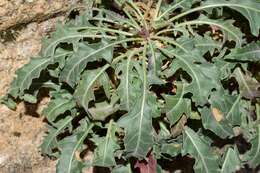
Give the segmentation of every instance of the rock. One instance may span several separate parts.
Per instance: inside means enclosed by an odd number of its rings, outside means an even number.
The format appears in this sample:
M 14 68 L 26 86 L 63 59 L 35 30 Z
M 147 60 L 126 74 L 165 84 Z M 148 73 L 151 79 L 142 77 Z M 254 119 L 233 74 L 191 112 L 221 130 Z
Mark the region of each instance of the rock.
M 4 32 L 4 30 L 6 30 L 12 27 L 18 26 L 22 24 L 26 24 L 37 21 L 38 22 L 45 20 L 53 16 L 55 16 L 60 15 L 65 13 L 69 10 L 80 1 L 78 0 L 29 0 L 31 1 L 25 0 L 27 1 L 21 0 L 1 0 L 0 5 L 0 32 Z

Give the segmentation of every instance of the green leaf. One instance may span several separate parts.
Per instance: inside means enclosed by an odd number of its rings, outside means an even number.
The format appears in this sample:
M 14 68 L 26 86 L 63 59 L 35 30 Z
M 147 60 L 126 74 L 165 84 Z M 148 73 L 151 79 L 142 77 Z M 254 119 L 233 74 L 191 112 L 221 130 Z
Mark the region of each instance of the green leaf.
M 43 111 L 42 114 L 47 118 L 49 122 L 51 122 L 55 121 L 58 116 L 66 112 L 67 111 L 69 111 L 76 106 L 76 104 L 74 100 L 63 98 L 54 98 L 56 99 L 52 99 L 47 106 Z
M 42 142 L 41 148 L 42 152 L 49 155 L 52 155 L 52 149 L 57 148 L 58 146 L 57 136 L 64 131 L 65 127 L 66 129 L 70 124 L 72 120 L 72 117 L 66 117 L 66 118 L 61 120 L 54 124 L 53 125 L 55 126 L 49 126 L 48 129 L 48 134 L 44 139 L 43 144 Z
M 11 98 L 7 96 L 3 96 L 5 97 L 1 97 L 0 100 L 0 104 L 4 104 L 5 105 L 10 109 L 15 110 L 17 106 L 17 103 Z
M 238 61 L 260 61 L 260 42 L 255 42 L 257 43 L 253 43 L 247 44 L 247 46 L 240 48 L 238 48 L 232 49 L 231 53 L 229 55 L 225 56 L 225 59 L 230 59 Z
M 37 104 L 37 100 L 36 96 L 29 94 L 25 94 L 21 97 L 24 101 L 35 104 L 36 102 Z
M 254 78 L 253 78 L 249 72 L 246 72 L 246 74 L 243 73 L 240 68 L 236 68 L 233 73 L 233 75 L 236 79 L 239 85 L 239 90 L 241 95 L 246 98 L 251 99 L 258 97 L 260 97 L 260 89 L 259 91 L 260 83 Z
M 187 93 L 186 88 L 188 84 L 186 83 L 177 83 L 177 90 L 176 95 L 163 95 L 164 98 L 166 103 L 165 104 L 166 113 L 167 117 L 169 120 L 171 125 L 175 124 L 180 118 L 183 114 L 186 114 L 188 116 L 190 115 L 191 111 L 191 103 L 189 99 L 183 97 L 185 93 L 186 94 Z
M 197 11 L 206 10 L 206 11 L 213 8 L 226 7 L 231 8 L 237 11 L 243 15 L 248 19 L 250 25 L 251 31 L 255 36 L 259 36 L 260 20 L 259 22 L 258 17 L 260 13 L 260 3 L 255 1 L 255 0 L 242 1 L 238 0 L 230 0 L 228 1 L 224 0 L 220 0 L 216 2 L 215 0 L 208 0 L 204 2 L 199 6 L 195 8 L 192 8 L 186 11 L 174 16 L 167 21 L 158 23 L 156 28 L 161 28 L 168 25 L 171 22 L 176 21 L 176 20 L 189 14 Z
M 110 65 L 106 65 L 101 68 L 94 70 L 88 70 L 82 75 L 82 79 L 76 89 L 75 94 L 74 92 L 74 97 L 81 106 L 88 112 L 88 105 L 90 101 L 95 99 L 94 95 L 94 91 L 93 88 L 96 83 L 97 85 L 97 82 L 106 87 L 107 84 L 108 86 L 109 79 L 105 71 L 109 66 Z
M 158 21 L 164 17 L 169 17 L 169 13 L 177 9 L 180 9 L 185 10 L 190 9 L 193 4 L 199 0 L 177 0 L 175 1 L 174 1 L 170 4 L 166 4 L 162 6 L 161 11 L 162 14 L 159 15 L 157 19 L 156 17 L 156 21 Z
M 85 68 L 88 62 L 90 62 L 96 60 L 101 60 L 102 58 L 106 59 L 110 61 L 112 55 L 111 50 L 112 50 L 114 46 L 127 42 L 137 40 L 139 40 L 135 38 L 128 38 L 130 39 L 125 39 L 113 42 L 108 44 L 104 44 L 100 45 L 100 47 L 94 49 L 93 47 L 86 46 L 86 45 L 81 48 L 79 46 L 79 51 L 73 57 L 68 60 L 64 68 L 61 73 L 60 80 L 65 82 L 69 84 L 70 86 L 74 87 L 77 82 L 79 78 L 79 76 Z
M 234 149 L 230 148 L 228 148 L 227 153 L 226 151 L 224 158 L 223 156 L 223 161 L 221 171 L 219 172 L 224 173 L 231 172 L 233 173 L 240 169 L 241 167 L 241 162 L 240 160 L 238 151 Z
M 32 58 L 30 62 L 18 70 L 16 72 L 17 77 L 14 79 L 9 90 L 10 95 L 11 95 L 16 98 L 19 96 L 20 97 L 23 95 L 25 90 L 29 89 L 29 88 L 31 85 L 33 79 L 38 78 L 43 70 L 47 68 L 47 66 L 53 62 L 53 60 L 49 58 Z
M 153 42 L 149 41 L 148 44 L 149 42 L 148 63 L 148 67 L 149 71 L 148 72 L 148 82 L 150 85 L 155 84 L 163 84 L 163 82 L 159 77 L 159 76 L 161 69 L 162 63 L 162 59 L 159 52 L 157 53 L 155 49 L 155 44 L 154 46 Z
M 215 40 L 210 37 L 209 33 L 205 33 L 207 34 L 204 34 L 204 36 L 196 35 L 195 36 L 193 40 L 195 42 L 194 44 L 196 49 L 200 51 L 201 55 L 203 56 L 205 53 L 210 52 L 211 56 L 212 54 L 212 57 L 215 51 L 215 50 L 219 50 L 223 47 L 222 46 L 221 42 Z
M 166 76 L 170 76 L 175 73 L 178 69 L 182 69 L 188 73 L 192 78 L 192 82 L 187 86 L 187 90 L 193 94 L 192 99 L 198 104 L 204 104 L 207 100 L 210 94 L 212 89 L 218 89 L 220 85 L 220 82 L 217 67 L 207 62 L 205 62 L 205 60 L 201 60 L 200 56 L 195 52 L 194 51 L 189 54 L 184 54 L 176 53 L 173 51 L 169 51 L 165 49 L 162 49 L 163 52 L 171 56 L 173 56 L 177 59 L 173 59 L 173 61 L 171 65 L 170 70 L 166 71 Z M 200 62 L 202 61 L 202 63 L 197 64 L 193 62 Z
M 60 25 L 57 25 L 56 31 L 52 34 L 50 39 L 47 39 L 43 40 L 43 45 L 41 51 L 41 56 L 44 57 L 53 57 L 56 49 L 60 43 L 72 43 L 73 45 L 74 51 L 77 51 L 79 41 L 84 38 L 109 38 L 111 39 L 115 37 L 103 35 L 95 35 L 92 31 L 92 33 L 89 31 L 79 32 L 76 30 L 67 26 L 63 26 L 59 24 Z
M 161 149 L 161 151 L 159 152 L 166 154 L 167 154 L 172 157 L 176 157 L 177 155 L 181 153 L 182 145 L 180 143 L 174 142 L 170 142 L 172 143 L 168 143 L 162 144 Z
M 240 105 L 241 100 L 241 96 L 239 95 L 230 95 L 226 92 L 220 91 L 216 92 L 214 92 L 211 96 L 209 101 L 211 104 L 211 109 L 217 109 L 223 114 L 223 118 L 227 119 L 233 126 L 237 125 L 241 125 L 241 103 Z
M 9 90 L 9 94 L 15 98 L 19 97 L 23 99 L 27 99 L 27 101 L 31 102 L 35 102 L 32 97 L 29 98 L 27 94 L 27 96 L 23 96 L 26 91 L 32 86 L 35 88 L 39 89 L 41 87 L 35 87 L 36 84 L 36 86 L 40 86 L 40 85 L 36 83 L 32 83 L 33 80 L 40 77 L 41 72 L 47 69 L 48 65 L 53 64 L 57 62 L 60 62 L 60 60 L 65 58 L 66 56 L 70 54 L 70 52 L 59 49 L 55 52 L 53 59 L 49 58 L 41 58 L 43 57 L 32 58 L 29 63 L 28 63 L 21 68 L 16 71 L 16 76 L 11 84 L 11 86 Z M 44 87 L 43 85 L 46 85 L 46 82 L 40 84 Z M 33 95 L 36 96 L 38 92 L 35 92 L 37 93 Z
M 226 79 L 227 79 L 231 76 L 232 72 L 232 69 L 234 69 L 236 65 L 236 63 L 229 62 L 222 59 L 214 59 L 214 63 L 217 67 L 219 69 L 220 77 L 221 80 Z
M 219 171 L 219 169 L 217 163 L 217 156 L 212 153 L 209 146 L 201 140 L 199 136 L 191 129 L 187 127 L 186 126 L 183 136 L 183 145 L 182 154 L 184 155 L 188 153 L 194 158 L 196 159 L 195 162 L 194 169 L 196 173 L 218 173 Z
M 220 0 L 216 2 L 215 0 L 207 0 L 206 2 L 202 4 L 199 8 L 201 9 L 210 8 L 223 7 L 227 7 L 235 10 L 242 14 L 245 18 L 246 17 L 249 22 L 251 30 L 252 33 L 256 36 L 260 35 L 259 34 L 260 23 L 259 19 L 260 11 L 260 3 L 255 0 L 239 1 L 241 0 L 230 0 L 228 1 L 224 0 Z
M 211 37 L 209 32 L 207 32 L 202 36 L 194 33 L 192 37 L 191 38 L 188 36 L 184 36 L 177 39 L 178 42 L 181 47 L 183 47 L 185 52 L 187 53 L 195 50 L 200 53 L 198 54 L 201 56 L 205 55 L 208 51 L 212 57 L 216 50 L 221 50 L 223 43 L 220 42 L 215 40 Z
M 139 72 L 141 67 L 138 62 L 132 59 L 131 59 L 134 54 L 134 52 L 133 52 L 128 56 L 127 60 L 123 60 L 117 64 L 115 71 L 115 73 L 119 76 L 120 82 L 120 83 L 117 89 L 118 94 L 120 97 L 120 103 L 121 109 L 128 110 L 133 106 L 136 100 L 136 98 L 140 96 L 141 89 L 141 85 L 142 85 L 140 78 L 139 80 L 139 75 L 138 70 Z
M 248 161 L 251 167 L 255 168 L 255 167 L 259 166 L 260 162 L 260 125 L 258 124 L 256 128 L 256 132 L 255 137 L 251 139 L 250 143 L 252 144 L 251 149 L 247 152 L 244 160 Z
M 202 116 L 202 123 L 204 128 L 212 131 L 217 135 L 222 138 L 233 137 L 234 135 L 234 133 L 232 127 L 227 120 L 225 120 L 224 116 L 221 112 L 217 112 L 209 109 L 205 107 L 201 109 L 199 109 L 199 110 Z
M 59 143 L 59 147 L 61 151 L 61 155 L 57 165 L 57 173 L 81 173 L 84 166 L 83 163 L 79 162 L 75 157 L 75 153 L 78 151 L 81 152 L 83 147 L 83 142 L 84 140 L 91 131 L 93 124 L 86 123 L 82 123 L 82 125 L 85 127 L 78 127 L 81 129 L 77 131 L 77 132 L 70 136 L 65 138 Z
M 119 125 L 125 128 L 126 133 L 124 141 L 127 155 L 136 157 L 141 158 L 145 158 L 148 151 L 153 144 L 152 127 L 152 116 L 151 114 L 152 110 L 151 106 L 155 106 L 153 105 L 148 105 L 147 102 L 147 91 L 144 91 L 141 99 L 137 99 L 135 104 L 132 108 L 129 113 L 119 120 Z
M 147 87 L 147 78 L 146 74 L 147 72 L 145 58 L 146 55 L 144 51 L 143 60 L 143 70 L 142 79 L 142 93 L 141 97 L 137 99 L 135 104 L 126 115 L 119 119 L 118 124 L 125 129 L 126 133 L 124 138 L 125 148 L 127 156 L 133 156 L 141 159 L 145 158 L 149 150 L 153 146 L 152 123 L 152 117 L 158 116 L 159 112 L 156 112 L 155 109 L 157 110 L 157 104 L 150 104 L 155 102 L 151 101 L 152 97 Z
M 117 143 L 116 132 L 118 127 L 116 125 L 113 121 L 110 121 L 107 128 L 107 133 L 105 137 L 97 137 L 93 139 L 93 140 L 97 146 L 94 155 L 93 165 L 98 166 L 105 167 L 109 167 L 117 165 L 114 157 L 115 154 L 114 154 L 116 150 L 120 149 L 120 147 Z
M 225 42 L 227 40 L 233 40 L 238 44 L 236 45 L 242 46 L 242 45 L 244 42 L 242 33 L 238 28 L 233 25 L 234 21 L 232 20 L 216 20 L 210 19 L 207 17 L 203 15 L 201 15 L 198 19 L 184 22 L 180 23 L 175 25 L 176 28 L 188 25 L 203 25 L 215 26 L 221 29 L 222 32 L 224 36 L 223 37 L 223 42 Z
M 104 121 L 108 116 L 114 113 L 119 110 L 119 105 L 115 103 L 119 100 L 118 96 L 113 96 L 112 95 L 111 100 L 109 104 L 107 101 L 95 103 L 95 107 L 92 107 L 88 109 L 89 112 L 94 120 L 100 120 Z
M 79 74 L 83 71 L 86 66 L 88 62 L 91 62 L 103 59 L 107 60 L 109 63 L 112 59 L 113 55 L 113 48 L 109 47 L 108 46 L 105 50 L 104 48 L 108 43 L 104 41 L 101 42 L 103 43 L 87 44 L 89 45 L 83 44 L 79 44 L 79 46 L 78 51 L 74 54 L 70 58 L 66 63 L 64 69 L 61 71 L 60 80 L 65 82 L 69 84 L 69 85 L 73 87 L 77 83 L 81 76 L 77 74 Z M 101 51 L 96 51 L 98 50 L 103 50 Z

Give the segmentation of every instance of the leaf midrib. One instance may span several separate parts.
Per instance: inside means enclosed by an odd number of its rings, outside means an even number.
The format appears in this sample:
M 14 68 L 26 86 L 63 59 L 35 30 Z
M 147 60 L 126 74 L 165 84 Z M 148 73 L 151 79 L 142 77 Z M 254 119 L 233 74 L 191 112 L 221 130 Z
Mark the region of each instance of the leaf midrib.
M 44 151 L 47 151 L 47 148 L 49 148 L 49 146 L 53 140 L 61 130 L 65 127 L 66 127 L 66 125 L 74 118 L 70 117 L 69 117 L 67 121 L 57 129 L 55 133 L 52 134 L 51 140 L 47 141 L 49 142 L 47 143 L 45 148 Z
M 174 105 L 176 106 L 172 106 L 174 107 L 165 114 L 170 114 L 177 106 L 178 108 L 178 106 L 182 101 L 183 98 L 182 98 L 184 94 L 184 92 L 185 88 L 184 90 L 185 86 L 184 84 L 182 87 L 182 92 L 179 99 L 178 100 L 177 104 Z
M 250 94 L 252 97 L 253 94 L 251 90 L 247 84 L 246 80 L 245 80 L 243 75 L 240 69 L 238 69 L 238 73 L 243 83 L 247 90 Z
M 109 140 L 111 136 L 111 130 L 113 121 L 111 120 L 109 124 L 109 126 L 107 130 L 106 140 L 105 143 L 104 154 L 102 160 L 102 165 L 106 164 L 105 163 L 105 161 L 107 153 L 107 148 Z
M 175 20 L 188 14 L 192 13 L 196 11 L 202 10 L 207 8 L 220 7 L 225 7 L 223 6 L 231 7 L 229 6 L 237 7 L 245 9 L 249 9 L 253 11 L 259 12 L 260 14 L 260 10 L 253 8 L 252 8 L 248 6 L 243 6 L 239 4 L 229 3 L 230 4 L 226 3 L 220 3 L 222 4 L 218 4 L 206 5 L 194 8 L 185 12 L 175 16 L 167 21 L 170 22 L 171 22 Z
M 71 69 L 67 75 L 66 80 L 68 82 L 71 75 L 72 71 L 74 71 L 75 67 L 83 61 L 92 56 L 112 46 L 126 42 L 132 41 L 136 41 L 141 39 L 139 38 L 130 38 L 126 39 L 115 42 L 112 43 L 100 48 L 86 56 L 82 58 L 73 65 Z
M 226 118 L 229 119 L 229 117 L 231 114 L 231 113 L 233 110 L 235 106 L 238 102 L 240 99 L 240 95 L 239 95 L 232 106 L 228 113 L 227 112 Z
M 50 117 L 53 111 L 57 110 L 59 107 L 63 107 L 62 106 L 67 104 L 68 102 L 69 104 L 69 100 L 66 101 L 60 104 L 54 106 L 49 112 L 46 116 L 46 117 Z
M 49 61 L 51 61 L 51 59 L 49 58 L 47 59 L 41 63 L 36 65 L 33 69 L 28 72 L 27 72 L 20 85 L 21 86 L 23 86 L 20 88 L 23 88 L 27 89 L 27 86 L 26 88 L 24 87 L 24 83 L 28 77 L 29 75 L 30 77 L 31 73 L 39 67 L 43 65 Z
M 145 47 L 143 54 L 143 82 L 143 92 L 142 101 L 140 115 L 140 121 L 138 130 L 138 134 L 137 145 L 135 148 L 134 155 L 136 155 L 139 148 L 141 137 L 142 125 L 144 114 L 144 109 L 146 98 L 146 88 L 147 90 L 146 85 L 147 85 L 146 82 L 147 82 L 146 79 L 146 57 L 147 45 L 143 46 Z
M 48 48 L 47 46 L 44 52 L 44 56 L 45 58 L 50 48 L 63 40 L 69 39 L 72 38 L 82 37 L 95 38 L 108 38 L 115 39 L 115 37 L 111 36 L 101 35 L 97 35 L 81 34 L 75 34 L 77 35 L 72 35 L 63 37 L 56 40 L 50 44 L 49 44 Z
M 205 168 L 207 173 L 209 173 L 209 171 L 206 165 L 207 165 L 204 159 L 202 154 L 196 144 L 196 142 L 194 142 L 193 138 L 192 138 L 187 130 L 185 130 L 185 132 L 191 141 L 193 145 L 197 151 L 200 157 Z
M 254 159 L 257 158 L 258 155 L 260 151 L 260 125 L 258 125 L 258 135 L 257 133 L 258 137 L 257 150 L 255 155 L 254 156 L 251 160 L 252 161 L 256 160 Z
M 81 146 L 81 144 L 88 134 L 90 130 L 91 130 L 94 125 L 92 123 L 87 130 L 85 132 L 80 138 L 77 142 L 77 143 L 73 149 L 72 152 L 71 156 L 69 160 L 68 171 L 67 173 L 71 173 L 72 161 L 74 157 L 74 155 L 79 146 L 80 144 Z
M 220 172 L 222 173 L 226 173 L 224 171 L 225 166 L 227 162 L 230 151 L 229 149 L 228 152 L 222 166 L 222 168 Z
M 94 83 L 103 73 L 109 66 L 109 64 L 106 65 L 101 69 L 99 73 L 97 73 L 97 74 L 89 83 L 84 93 L 82 99 L 83 97 L 82 104 L 83 102 L 83 106 L 87 111 L 88 107 L 88 106 L 89 105 L 85 106 L 87 96 L 86 98 L 86 96 L 88 93 L 90 89 Z
M 235 37 L 239 42 L 240 47 L 242 45 L 242 41 L 238 38 L 240 37 L 235 34 L 235 33 L 224 26 L 218 23 L 216 23 L 211 21 L 195 20 L 191 20 L 193 21 L 189 21 L 185 22 L 175 25 L 175 27 L 179 27 L 184 25 L 195 24 L 201 24 L 214 25 L 219 27 L 225 30 L 234 36 L 235 36 Z

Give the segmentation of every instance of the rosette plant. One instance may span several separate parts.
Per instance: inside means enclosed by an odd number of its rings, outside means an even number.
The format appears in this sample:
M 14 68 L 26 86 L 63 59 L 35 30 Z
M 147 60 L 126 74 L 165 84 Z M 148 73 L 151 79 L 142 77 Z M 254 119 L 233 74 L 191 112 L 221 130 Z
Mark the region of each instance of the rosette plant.
M 186 166 L 190 164 L 196 173 L 234 172 L 240 169 L 258 169 L 260 160 L 260 135 L 259 78 L 260 44 L 259 40 L 260 17 L 260 2 L 256 0 L 150 0 L 144 1 L 116 0 L 99 2 L 89 1 L 79 15 L 69 20 L 63 25 L 59 24 L 53 34 L 43 41 L 42 49 L 38 57 L 32 58 L 30 62 L 17 71 L 16 76 L 3 102 L 11 108 L 15 108 L 15 103 L 20 100 L 36 104 L 42 88 L 49 93 L 50 101 L 42 113 L 48 123 L 48 132 L 41 147 L 43 153 L 58 158 L 57 173 L 77 173 L 90 166 L 103 167 L 114 173 L 138 172 L 163 172 L 170 169 L 168 165 L 181 159 Z M 85 160 L 86 151 L 93 151 L 93 158 L 90 162 Z

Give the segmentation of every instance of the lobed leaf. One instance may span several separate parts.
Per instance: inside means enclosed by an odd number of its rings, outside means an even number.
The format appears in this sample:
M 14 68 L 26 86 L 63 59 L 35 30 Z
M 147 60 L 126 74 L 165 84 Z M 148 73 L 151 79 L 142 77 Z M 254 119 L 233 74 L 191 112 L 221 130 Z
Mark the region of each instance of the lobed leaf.
M 52 100 L 51 100 L 47 106 L 42 112 L 43 115 L 47 118 L 49 122 L 51 122 L 55 121 L 58 116 L 66 112 L 67 111 L 69 111 L 76 106 L 76 104 L 74 100 L 63 98 L 57 98 Z
M 130 39 L 125 39 L 106 44 L 100 44 L 97 48 L 93 49 L 94 46 L 84 45 L 82 49 L 79 48 L 79 50 L 75 56 L 67 61 L 67 62 L 64 68 L 61 73 L 60 80 L 65 82 L 69 84 L 70 86 L 74 87 L 77 82 L 79 78 L 79 76 L 85 68 L 88 62 L 90 62 L 96 60 L 104 59 L 110 61 L 111 61 L 113 55 L 112 51 L 114 46 L 127 42 L 137 40 L 134 38 L 128 38 Z
M 214 27 L 214 26 L 219 28 L 222 31 L 223 35 L 223 42 L 225 42 L 227 40 L 232 40 L 236 42 L 238 46 L 240 46 L 241 47 L 244 42 L 242 33 L 238 28 L 233 25 L 234 21 L 232 20 L 214 20 L 207 17 L 208 16 L 201 15 L 198 19 L 184 22 L 180 23 L 175 25 L 176 28 L 188 25 L 208 25 Z
M 232 127 L 229 123 L 229 122 L 225 120 L 224 115 L 223 116 L 221 112 L 214 112 L 214 108 L 211 110 L 205 107 L 199 110 L 201 114 L 202 122 L 204 128 L 212 131 L 218 136 L 224 139 L 228 137 L 230 137 L 229 138 L 234 136 L 234 133 Z
M 23 96 L 25 90 L 29 89 L 31 85 L 33 79 L 38 78 L 43 70 L 45 70 L 49 64 L 53 63 L 53 60 L 49 58 L 34 58 L 27 64 L 21 68 L 16 72 L 17 76 L 13 81 L 9 90 L 9 94 L 16 98 L 19 97 Z
M 211 0 L 207 0 L 206 2 L 201 5 L 200 9 L 212 8 L 221 7 L 227 7 L 235 10 L 242 14 L 245 18 L 246 17 L 249 22 L 252 34 L 254 34 L 255 36 L 259 36 L 260 22 L 258 18 L 260 14 L 260 4 L 254 0 L 241 1 L 239 0 L 228 0 L 230 1 L 222 0 L 217 1 Z
M 259 89 L 260 85 L 258 81 L 252 77 L 250 75 L 248 71 L 245 75 L 240 68 L 236 68 L 233 73 L 233 75 L 236 79 L 239 85 L 239 90 L 241 95 L 246 98 L 251 99 L 258 97 L 260 97 L 260 91 Z
M 81 129 L 77 131 L 72 135 L 61 140 L 59 144 L 59 147 L 61 151 L 61 155 L 57 165 L 57 173 L 81 173 L 84 166 L 84 164 L 75 158 L 75 156 L 76 152 L 81 151 L 82 151 L 83 145 L 84 140 L 91 131 L 93 124 L 86 123 L 82 123 L 82 125 L 85 127 L 78 127 Z
M 237 61 L 251 61 L 256 62 L 260 61 L 260 42 L 256 42 L 256 43 L 247 44 L 247 46 L 240 48 L 238 48 L 232 49 L 231 53 L 229 55 L 225 56 L 225 59 L 231 59 Z
M 127 60 L 122 60 L 122 61 L 118 63 L 117 67 L 115 67 L 115 72 L 118 76 L 120 80 L 120 84 L 117 88 L 118 95 L 120 96 L 120 105 L 122 109 L 129 110 L 134 104 L 136 100 L 136 98 L 140 96 L 141 88 L 141 81 L 139 78 L 139 72 L 141 67 L 138 62 L 139 61 L 132 60 L 132 56 L 134 55 L 134 52 L 128 56 Z
M 177 91 L 175 95 L 165 95 L 163 96 L 165 100 L 166 103 L 165 104 L 166 115 L 169 120 L 171 125 L 175 124 L 180 118 L 183 114 L 187 114 L 185 115 L 189 116 L 191 112 L 191 107 L 190 109 L 191 104 L 190 100 L 186 98 L 184 98 L 184 94 L 188 93 L 187 92 L 186 89 L 188 84 L 186 83 L 177 83 Z
M 152 117 L 158 116 L 159 112 L 156 104 L 150 104 L 155 102 L 153 101 L 153 97 L 150 93 L 147 88 L 146 66 L 143 58 L 143 71 L 142 69 L 143 74 L 141 79 L 142 81 L 142 85 L 141 98 L 136 100 L 136 102 L 134 105 L 126 115 L 119 119 L 118 124 L 125 129 L 126 132 L 124 140 L 126 153 L 128 157 L 132 156 L 136 157 L 140 159 L 145 158 L 149 150 L 153 146 L 152 123 Z
M 235 172 L 240 169 L 241 165 L 241 161 L 240 160 L 238 151 L 234 149 L 230 148 L 228 148 L 227 152 L 226 152 L 224 157 L 223 158 L 223 162 L 222 167 L 220 172 L 222 173 L 231 172 Z
M 53 154 L 52 150 L 58 147 L 58 143 L 57 136 L 65 130 L 63 129 L 65 129 L 70 126 L 71 120 L 72 122 L 72 117 L 67 117 L 63 119 L 52 125 L 55 125 L 53 126 L 49 126 L 48 133 L 49 134 L 45 137 L 43 142 L 41 146 L 41 151 L 46 154 L 51 155 Z
M 255 167 L 259 166 L 260 162 L 260 126 L 259 123 L 256 127 L 256 131 L 255 135 L 251 140 L 250 142 L 252 145 L 251 149 L 246 153 L 245 160 L 249 162 L 251 167 L 255 168 Z
M 241 125 L 241 96 L 239 95 L 230 95 L 223 91 L 217 91 L 219 92 L 214 92 L 211 96 L 209 101 L 211 104 L 211 109 L 215 108 L 216 109 L 220 110 L 220 111 L 223 115 L 223 119 L 227 119 L 232 125 Z
M 192 55 L 184 53 L 186 54 L 175 53 L 174 51 L 170 51 L 165 49 L 162 49 L 162 51 L 171 56 L 173 56 L 177 59 L 174 59 L 171 66 L 169 71 L 167 71 L 167 76 L 170 76 L 175 73 L 178 69 L 182 69 L 188 73 L 192 78 L 192 81 L 187 88 L 187 90 L 193 94 L 192 99 L 198 104 L 204 104 L 208 98 L 213 88 L 218 89 L 220 85 L 219 82 L 219 77 L 218 72 L 216 66 L 213 65 L 204 61 L 204 62 L 197 64 L 193 62 L 198 62 L 202 60 L 196 52 L 191 52 L 191 54 Z
M 196 159 L 194 167 L 195 172 L 198 173 L 218 173 L 219 171 L 219 169 L 217 163 L 217 156 L 213 154 L 210 150 L 210 146 L 209 146 L 201 140 L 199 136 L 191 129 L 187 127 L 186 127 L 183 134 L 183 143 L 182 154 L 184 155 L 188 153 L 193 157 Z
M 110 121 L 107 128 L 107 133 L 105 137 L 97 137 L 93 139 L 93 140 L 97 146 L 97 147 L 94 154 L 93 165 L 98 166 L 105 167 L 109 167 L 117 165 L 114 157 L 114 154 L 116 150 L 120 149 L 120 147 L 117 142 L 116 133 L 118 127 L 116 125 L 113 121 Z
M 78 104 L 84 108 L 87 113 L 88 111 L 89 103 L 90 101 L 95 99 L 94 95 L 94 91 L 93 91 L 95 84 L 99 83 L 106 88 L 107 87 L 109 86 L 109 79 L 105 71 L 109 66 L 110 65 L 106 65 L 101 68 L 94 70 L 89 70 L 85 72 L 82 76 L 82 79 L 76 89 L 74 94 L 74 98 L 77 100 Z M 110 96 L 108 95 L 107 95 L 108 97 Z

